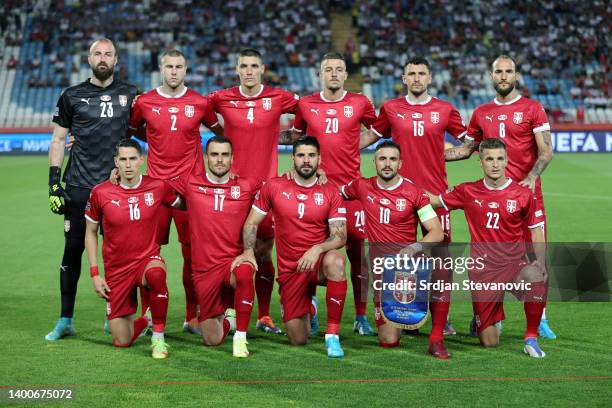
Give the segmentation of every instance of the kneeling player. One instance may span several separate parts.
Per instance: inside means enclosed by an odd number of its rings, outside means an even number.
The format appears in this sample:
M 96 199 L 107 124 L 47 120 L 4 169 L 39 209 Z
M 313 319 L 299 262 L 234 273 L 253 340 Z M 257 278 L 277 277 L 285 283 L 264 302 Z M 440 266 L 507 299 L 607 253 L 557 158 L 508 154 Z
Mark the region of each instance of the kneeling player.
M 85 215 L 87 221 L 85 245 L 95 292 L 107 301 L 107 313 L 114 345 L 118 347 L 129 347 L 147 326 L 147 318 L 142 316 L 134 320 L 133 314 L 137 311 L 137 287 L 144 287 L 150 292 L 150 306 L 153 324 L 152 357 L 158 359 L 168 358 L 168 347 L 164 340 L 164 333 L 168 304 L 168 291 L 166 283 L 166 268 L 155 239 L 157 223 L 156 213 L 162 205 L 171 206 L 179 205 L 181 200 L 173 189 L 163 181 L 141 175 L 140 168 L 144 161 L 140 145 L 135 140 L 125 139 L 118 144 L 115 155 L 115 164 L 119 172 L 120 182 L 117 186 L 108 181 L 95 186 L 87 203 Z M 105 277 L 100 276 L 98 270 L 98 244 L 97 233 L 101 221 L 104 233 L 102 254 L 104 263 Z
M 193 279 L 199 306 L 199 320 L 204 344 L 212 346 L 220 345 L 234 324 L 236 329 L 233 340 L 233 356 L 242 358 L 249 356 L 246 335 L 252 310 L 255 290 L 253 281 L 255 264 L 244 263 L 231 270 L 232 261 L 242 252 L 242 226 L 248 214 L 260 184 L 243 178 L 238 175 L 230 179 L 230 169 L 233 159 L 231 142 L 220 135 L 208 140 L 206 147 L 205 159 L 208 169 L 206 173 L 191 177 L 185 192 L 190 222 Z M 233 291 L 233 300 L 226 300 Z M 232 305 L 235 309 L 235 323 L 233 309 L 226 307 Z
M 273 210 L 275 218 L 278 272 L 282 313 L 290 344 L 303 345 L 307 343 L 310 330 L 310 316 L 316 313 L 311 302 L 312 285 L 326 285 L 327 325 L 325 340 L 328 357 L 343 357 L 344 353 L 339 342 L 339 329 L 347 288 L 344 256 L 337 250 L 346 244 L 346 210 L 343 206 L 343 201 L 336 188 L 330 184 L 318 185 L 316 173 L 320 159 L 319 144 L 316 138 L 308 136 L 293 142 L 293 161 L 296 174 L 295 179 L 273 178 L 264 185 L 243 227 L 244 253 L 234 260 L 234 266 L 247 262 L 255 265 L 254 249 L 258 226 L 264 219 L 269 211 Z
M 370 258 L 387 253 L 398 253 L 410 255 L 421 250 L 424 245 L 442 241 L 444 236 L 441 224 L 425 193 L 411 182 L 398 174 L 402 164 L 399 144 L 389 141 L 384 141 L 377 146 L 374 156 L 374 160 L 377 176 L 368 179 L 358 178 L 340 189 L 347 200 L 360 200 L 365 211 L 367 236 L 370 244 Z M 447 359 L 451 356 L 444 344 L 443 329 L 446 322 L 448 304 L 441 313 L 436 306 L 439 302 L 432 300 L 429 305 L 432 312 L 432 330 L 430 335 L 428 352 L 436 358 Z M 384 347 L 395 347 L 399 345 L 401 330 L 388 323 L 381 314 L 380 293 L 375 292 L 375 313 L 380 345 Z M 418 224 L 420 220 L 426 232 L 421 242 L 416 242 Z M 408 246 L 401 243 L 411 243 Z
M 506 177 L 505 170 L 507 163 L 506 147 L 504 142 L 496 138 L 482 140 L 480 147 L 480 161 L 484 174 L 484 178 L 474 182 L 463 183 L 438 196 L 430 196 L 433 206 L 443 206 L 448 210 L 463 209 L 468 223 L 471 239 L 471 257 L 475 259 L 481 258 L 483 267 L 477 270 L 473 268 L 468 272 L 472 283 L 518 283 L 529 284 L 529 288 L 520 296 L 524 301 L 524 309 L 527 322 L 524 340 L 524 352 L 533 357 L 542 358 L 546 355 L 537 344 L 538 328 L 545 303 L 547 281 L 547 274 L 545 268 L 545 250 L 543 213 L 535 195 L 527 188 Z M 496 323 L 504 319 L 503 302 L 503 291 L 493 291 L 472 291 L 473 305 L 478 334 L 482 345 L 486 347 L 497 346 L 499 342 L 499 333 Z M 528 266 L 524 260 L 527 248 L 523 233 L 525 226 L 529 227 L 537 259 Z

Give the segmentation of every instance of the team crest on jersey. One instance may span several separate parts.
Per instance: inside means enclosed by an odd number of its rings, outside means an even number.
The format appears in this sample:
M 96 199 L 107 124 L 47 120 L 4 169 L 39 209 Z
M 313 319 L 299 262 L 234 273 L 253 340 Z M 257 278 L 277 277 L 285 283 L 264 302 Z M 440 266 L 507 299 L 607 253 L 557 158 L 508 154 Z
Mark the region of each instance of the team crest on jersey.
M 334 109 L 328 109 L 326 112 L 327 115 L 336 115 L 337 111 Z
M 304 201 L 307 200 L 308 196 L 304 194 L 301 193 L 296 196 L 298 200 Z
M 106 102 L 111 101 L 111 96 L 107 95 L 102 95 L 100 98 L 101 101 Z
M 120 106 L 124 107 L 127 106 L 128 99 L 126 95 L 119 95 L 118 98 Z
M 517 201 L 515 200 L 507 200 L 507 204 L 506 208 L 509 213 L 513 213 L 516 211 L 517 207 Z
M 344 116 L 348 118 L 352 117 L 353 115 L 353 107 L 351 106 L 344 106 Z
M 195 109 L 193 105 L 185 105 L 184 109 L 186 117 L 188 118 L 192 118 L 193 117 L 195 113 Z
M 270 98 L 264 98 L 263 97 L 262 102 L 263 109 L 268 111 L 272 109 L 272 99 Z
M 180 110 L 176 107 L 172 107 L 168 108 L 168 111 L 171 113 L 178 113 L 179 111 Z
M 389 200 L 385 198 L 381 198 L 380 200 L 380 204 L 386 206 L 390 204 L 391 203 L 390 200 Z
M 513 117 L 513 121 L 515 124 L 519 124 L 522 123 L 523 117 L 523 112 L 514 112 Z
M 399 302 L 403 304 L 408 304 L 412 302 L 416 299 L 416 274 L 411 273 L 407 272 L 402 272 L 396 271 L 394 281 L 395 285 L 395 289 L 393 293 L 394 298 Z
M 430 116 L 432 124 L 438 124 L 440 120 L 439 112 L 431 112 Z
M 233 199 L 238 199 L 240 196 L 240 186 L 231 186 L 230 193 L 230 194 Z
M 324 197 L 322 193 L 314 193 L 314 202 L 318 205 L 320 206 L 323 205 L 324 201 Z
M 503 114 L 498 116 L 498 120 L 503 121 L 507 119 L 507 115 Z
M 252 101 L 246 101 L 245 104 L 246 107 L 254 107 L 256 106 L 256 102 Z
M 406 199 L 396 199 L 396 207 L 397 211 L 404 211 L 406 207 Z
M 128 199 L 128 203 L 132 204 L 137 203 L 139 202 L 138 197 L 136 197 L 132 196 L 134 197 L 129 197 Z
M 144 196 L 145 204 L 148 206 L 152 206 L 154 203 L 154 196 L 152 192 L 148 192 L 150 193 L 145 193 Z

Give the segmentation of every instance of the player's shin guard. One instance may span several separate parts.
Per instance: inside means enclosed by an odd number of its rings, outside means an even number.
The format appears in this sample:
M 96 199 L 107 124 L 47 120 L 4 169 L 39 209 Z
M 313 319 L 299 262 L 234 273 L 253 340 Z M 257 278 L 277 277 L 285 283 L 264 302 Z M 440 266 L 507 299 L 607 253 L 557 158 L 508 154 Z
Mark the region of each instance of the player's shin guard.
M 269 315 L 270 311 L 270 304 L 274 281 L 275 271 L 272 261 L 268 260 L 260 262 L 258 270 L 255 275 L 255 291 L 257 296 L 258 306 L 258 319 Z
M 369 284 L 369 280 L 367 268 L 363 267 L 362 263 L 363 247 L 363 241 L 359 240 L 353 240 L 348 242 L 347 241 L 346 249 L 348 258 L 350 263 L 352 288 L 354 297 L 355 313 L 356 316 L 364 316 L 366 313 Z
M 342 316 L 347 288 L 347 281 L 334 281 L 328 280 L 326 294 L 327 318 L 327 327 L 326 334 L 339 334 L 339 328 Z
M 546 305 L 545 301 L 547 289 L 547 282 L 531 282 L 531 288 L 526 295 L 524 301 L 524 310 L 526 318 L 526 324 L 525 339 L 530 338 L 538 338 L 538 331 L 543 311 Z
M 66 238 L 63 257 L 60 269 L 61 310 L 61 317 L 73 318 L 74 308 L 78 283 L 80 275 L 82 254 L 84 250 L 84 242 L 82 239 Z
M 236 281 L 234 300 L 234 306 L 236 313 L 236 330 L 239 332 L 247 332 L 249 321 L 252 313 L 255 290 L 253 281 L 254 269 L 251 264 L 245 263 L 235 268 L 233 272 Z
M 183 259 L 183 273 L 182 277 L 185 294 L 186 303 L 185 320 L 187 322 L 197 318 L 197 296 L 196 294 L 192 276 L 191 261 L 191 249 L 190 245 L 182 243 L 181 247 Z
M 159 333 L 164 332 L 165 328 L 168 306 L 168 300 L 169 296 L 166 281 L 166 273 L 164 269 L 158 267 L 154 267 L 145 271 L 145 279 L 150 290 L 150 306 L 153 325 L 153 331 Z

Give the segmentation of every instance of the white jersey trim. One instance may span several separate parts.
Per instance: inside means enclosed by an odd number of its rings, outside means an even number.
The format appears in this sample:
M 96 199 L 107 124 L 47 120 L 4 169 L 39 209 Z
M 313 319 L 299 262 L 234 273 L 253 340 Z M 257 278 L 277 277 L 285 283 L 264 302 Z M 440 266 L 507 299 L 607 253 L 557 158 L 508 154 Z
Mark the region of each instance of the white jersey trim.
M 410 101 L 408 95 L 406 95 L 405 98 L 406 102 L 410 105 L 424 105 L 428 104 L 432 99 L 432 96 L 429 95 L 426 100 L 425 100 L 421 102 L 416 102 Z
M 87 215 L 84 215 L 85 218 L 89 221 L 93 223 L 97 224 L 100 222 L 95 220 L 94 219 Z
M 267 215 L 267 212 L 264 211 L 259 208 L 254 204 L 252 205 L 252 209 L 253 209 L 257 212 L 263 215 Z
M 156 90 L 159 95 L 165 98 L 174 99 L 179 98 L 185 95 L 189 87 L 185 86 L 182 92 L 176 95 L 171 95 L 164 93 L 161 89 L 161 87 L 157 87 Z
M 255 98 L 259 96 L 260 96 L 264 89 L 264 85 L 262 83 L 260 86 L 260 90 L 254 95 L 251 96 L 244 93 L 241 86 L 239 86 L 239 91 L 242 96 L 246 98 Z
M 328 222 L 337 221 L 346 221 L 346 217 L 333 217 L 335 218 L 330 218 L 329 217 Z
M 325 102 L 329 103 L 338 102 L 342 101 L 345 97 L 347 95 L 348 91 L 345 90 L 340 98 L 336 100 L 330 100 L 325 98 L 324 95 L 323 91 L 320 92 L 320 98 Z
M 541 228 L 539 227 L 543 228 L 545 223 L 546 222 L 542 221 L 538 223 L 533 225 L 529 225 L 528 228 L 530 229 Z
M 294 177 L 294 182 L 298 185 L 302 187 L 310 188 L 314 186 L 318 181 L 318 177 L 316 177 L 314 181 L 311 183 L 307 185 L 302 184 L 298 181 L 297 176 L 295 179 Z
M 483 183 L 485 187 L 489 190 L 493 191 L 498 190 L 503 190 L 507 188 L 512 182 L 512 180 L 510 177 L 502 186 L 496 187 L 492 187 L 487 184 L 484 178 L 483 179 Z
M 544 131 L 550 131 L 550 125 L 547 121 L 546 123 L 544 123 L 540 126 L 533 129 L 533 134 Z
M 511 100 L 506 102 L 502 102 L 497 99 L 497 97 L 494 98 L 494 103 L 501 106 L 504 105 L 509 105 L 514 103 L 518 101 L 523 96 L 519 95 L 516 95 L 518 96 Z
M 120 187 L 126 190 L 136 189 L 141 185 L 142 181 L 142 175 L 139 175 L 140 178 L 137 184 L 133 186 L 127 186 L 123 184 L 119 184 Z
M 403 177 L 400 177 L 397 183 L 389 187 L 385 187 L 381 185 L 380 184 L 378 179 L 377 177 L 376 183 L 378 188 L 382 190 L 388 191 L 392 191 L 400 187 L 401 184 L 403 183 L 404 179 Z
M 438 197 L 443 207 L 446 211 L 450 211 L 444 201 L 442 197 L 442 195 L 438 195 Z
M 175 199 L 171 205 L 169 206 L 173 207 L 177 205 L 177 204 L 181 202 L 180 194 L 179 196 L 178 193 Z
M 346 193 L 345 192 L 346 185 L 342 185 L 340 188 L 341 194 L 347 201 L 348 199 L 348 197 Z
M 227 175 L 227 180 L 222 182 L 218 182 L 214 180 L 211 179 L 208 172 L 206 172 L 206 179 L 211 183 L 217 185 L 227 184 L 227 183 L 229 180 L 229 175 Z
M 383 136 L 383 135 L 378 132 L 374 127 L 373 124 L 370 128 L 373 133 L 380 138 L 384 137 Z

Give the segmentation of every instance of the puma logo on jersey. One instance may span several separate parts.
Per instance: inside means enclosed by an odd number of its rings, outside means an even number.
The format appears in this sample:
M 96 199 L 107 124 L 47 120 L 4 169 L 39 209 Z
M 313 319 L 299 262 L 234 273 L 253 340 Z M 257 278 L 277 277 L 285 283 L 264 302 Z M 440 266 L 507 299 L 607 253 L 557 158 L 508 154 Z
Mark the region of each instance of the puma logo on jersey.
M 482 201 L 484 200 L 475 200 L 477 199 L 473 200 L 481 207 L 482 207 Z
M 89 104 L 89 99 L 91 98 L 82 98 L 80 99 L 83 103 L 84 101 L 88 106 Z
M 311 108 L 310 110 L 317 115 L 318 115 L 318 113 L 319 109 L 317 109 Z
M 341 305 L 342 301 L 343 300 L 336 299 L 332 297 L 330 297 L 330 300 L 334 302 L 339 305 Z
M 241 300 L 243 301 L 240 303 L 245 304 L 252 307 L 253 305 L 253 301 L 249 301 L 251 302 L 245 300 Z
M 403 114 L 397 113 L 397 116 L 404 120 L 405 120 L 405 114 Z
M 158 114 L 159 115 L 161 115 L 160 110 L 161 112 L 161 108 L 152 108 L 152 111 Z
M 371 195 L 367 195 L 367 199 L 371 202 L 374 203 L 375 200 L 374 197 L 369 196 Z
M 485 115 L 485 118 L 490 121 L 492 122 L 492 116 Z
M 120 200 L 111 200 L 111 203 L 115 204 L 116 206 L 120 206 Z
M 207 188 L 205 187 L 198 186 L 198 189 L 204 193 L 205 195 L 207 191 Z
M 281 193 L 288 199 L 290 199 L 291 193 L 283 192 Z
M 238 106 L 238 101 L 232 101 L 234 100 L 228 102 L 233 105 L 234 105 L 235 108 L 239 107 Z

